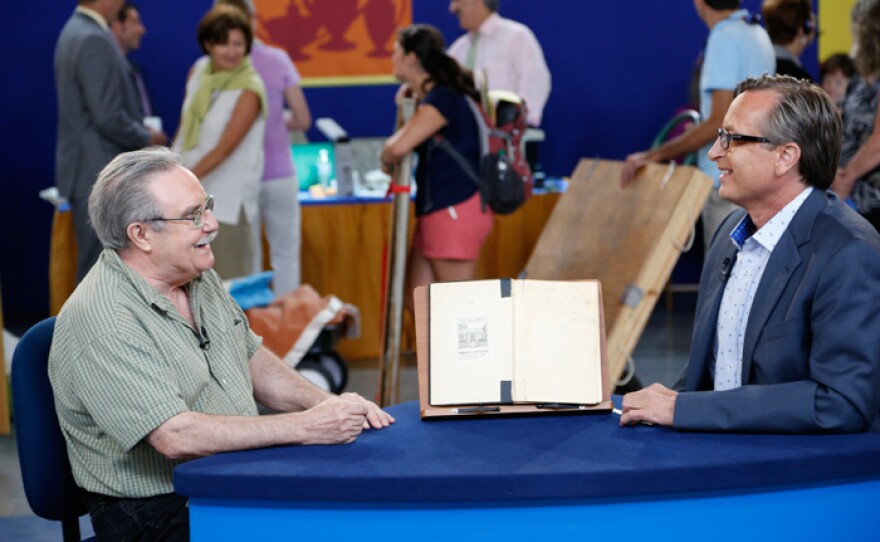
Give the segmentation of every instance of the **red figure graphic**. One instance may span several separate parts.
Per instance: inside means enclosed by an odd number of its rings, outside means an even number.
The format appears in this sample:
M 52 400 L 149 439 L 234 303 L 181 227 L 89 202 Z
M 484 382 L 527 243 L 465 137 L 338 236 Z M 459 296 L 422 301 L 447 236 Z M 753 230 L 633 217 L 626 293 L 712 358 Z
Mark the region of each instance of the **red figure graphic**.
M 326 0 L 306 0 L 313 18 L 330 33 L 330 40 L 320 45 L 319 49 L 331 51 L 343 51 L 355 48 L 356 44 L 344 38 L 345 34 L 355 19 L 360 15 L 357 8 L 358 0 L 334 0 L 330 2 Z
M 275 43 L 286 49 L 294 61 L 306 60 L 311 57 L 302 50 L 314 40 L 320 29 L 321 24 L 312 13 L 305 14 L 296 1 L 290 1 L 284 16 L 267 20 L 258 16 L 260 24 L 272 38 Z
M 374 57 L 391 57 L 391 52 L 388 46 L 391 37 L 396 29 L 400 24 L 400 19 L 405 9 L 400 9 L 396 17 L 397 6 L 393 0 L 369 0 L 363 11 L 367 30 L 374 47 L 367 55 Z
M 259 22 L 258 35 L 268 43 L 285 49 L 294 61 L 304 79 L 343 78 L 389 78 L 391 50 L 396 28 L 404 27 L 412 22 L 412 0 L 256 0 Z

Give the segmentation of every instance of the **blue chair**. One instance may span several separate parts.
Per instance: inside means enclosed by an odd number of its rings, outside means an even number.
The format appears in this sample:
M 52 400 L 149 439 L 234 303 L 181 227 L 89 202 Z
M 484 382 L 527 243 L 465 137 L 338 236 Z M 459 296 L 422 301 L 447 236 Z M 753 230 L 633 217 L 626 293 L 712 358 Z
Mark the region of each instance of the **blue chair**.
M 85 514 L 86 510 L 80 490 L 75 483 L 71 472 L 64 438 L 60 429 L 47 370 L 49 352 L 55 325 L 54 316 L 36 324 L 22 336 L 14 352 L 12 367 L 12 393 L 15 431 L 22 479 L 29 506 L 37 516 L 62 523 L 63 541 L 80 541 L 79 517 Z

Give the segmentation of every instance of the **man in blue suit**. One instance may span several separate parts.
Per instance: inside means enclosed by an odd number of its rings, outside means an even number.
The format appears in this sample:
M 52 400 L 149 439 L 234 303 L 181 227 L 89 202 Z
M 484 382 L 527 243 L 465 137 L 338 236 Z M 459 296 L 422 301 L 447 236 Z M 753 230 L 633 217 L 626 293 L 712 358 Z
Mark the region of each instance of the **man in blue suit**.
M 709 156 L 721 170 L 720 196 L 744 208 L 731 214 L 716 232 L 701 276 L 694 335 L 688 365 L 676 392 L 657 384 L 624 396 L 621 425 L 643 422 L 689 430 L 792 433 L 880 431 L 880 239 L 873 227 L 826 190 L 833 181 L 840 154 L 841 122 L 834 104 L 821 89 L 787 76 L 766 76 L 741 82 Z

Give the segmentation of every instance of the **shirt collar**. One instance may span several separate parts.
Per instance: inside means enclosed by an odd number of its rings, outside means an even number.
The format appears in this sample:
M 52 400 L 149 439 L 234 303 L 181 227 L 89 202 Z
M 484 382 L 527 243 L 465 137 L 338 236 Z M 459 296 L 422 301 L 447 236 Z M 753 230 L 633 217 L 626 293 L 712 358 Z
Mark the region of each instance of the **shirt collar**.
M 788 60 L 794 63 L 798 66 L 802 66 L 801 65 L 800 59 L 796 56 L 790 51 L 781 45 L 777 44 L 773 45 L 774 51 L 775 56 L 779 59 Z
M 731 241 L 737 248 L 741 250 L 745 241 L 755 233 L 756 228 L 749 215 L 747 213 L 729 235 Z
M 96 11 L 78 4 L 75 11 L 83 14 L 89 17 L 102 27 L 105 31 L 109 31 L 109 25 L 102 15 Z
M 770 219 L 762 228 L 756 230 L 755 225 L 747 213 L 730 235 L 731 242 L 741 251 L 748 238 L 755 241 L 771 253 L 801 206 L 814 188 L 808 186 Z
M 142 276 L 127 265 L 121 258 L 115 250 L 109 249 L 105 249 L 103 255 L 106 259 L 106 262 L 111 269 L 128 277 L 130 281 L 146 305 L 154 307 L 166 313 L 174 310 L 169 299 L 162 295 Z M 191 297 L 195 295 L 202 278 L 198 277 L 189 282 L 185 287 Z
M 492 34 L 498 26 L 499 22 L 501 18 L 495 11 L 486 18 L 480 26 L 477 32 L 483 36 L 487 36 Z M 472 36 L 475 33 L 471 33 Z
M 747 9 L 742 9 L 733 12 L 726 18 L 718 22 L 715 28 L 737 21 L 749 22 L 750 15 Z

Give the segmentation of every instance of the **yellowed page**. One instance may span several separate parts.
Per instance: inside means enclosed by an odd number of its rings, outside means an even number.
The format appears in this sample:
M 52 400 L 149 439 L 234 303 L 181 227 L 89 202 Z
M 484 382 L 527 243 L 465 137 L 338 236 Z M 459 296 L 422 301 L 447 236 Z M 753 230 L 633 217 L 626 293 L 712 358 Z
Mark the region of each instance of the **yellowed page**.
M 513 394 L 515 402 L 596 404 L 602 400 L 600 317 L 599 310 L 600 304 L 598 283 L 594 281 L 555 281 L 523 280 L 515 287 L 517 348 L 515 362 L 515 383 Z
M 429 326 L 429 403 L 434 406 L 486 403 L 497 403 L 501 401 L 501 382 L 512 380 L 512 302 L 510 297 L 502 297 L 501 280 L 432 283 L 429 288 L 430 307 Z

